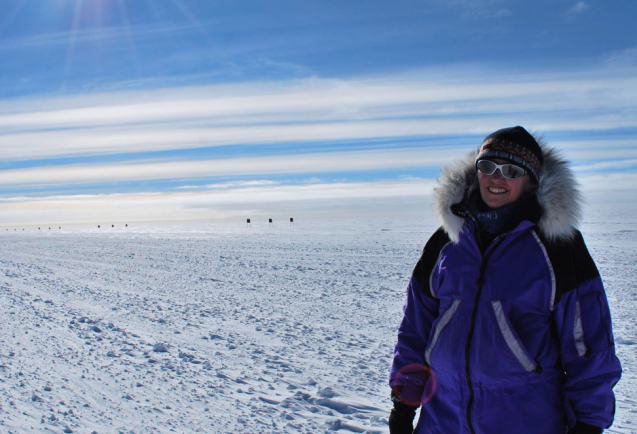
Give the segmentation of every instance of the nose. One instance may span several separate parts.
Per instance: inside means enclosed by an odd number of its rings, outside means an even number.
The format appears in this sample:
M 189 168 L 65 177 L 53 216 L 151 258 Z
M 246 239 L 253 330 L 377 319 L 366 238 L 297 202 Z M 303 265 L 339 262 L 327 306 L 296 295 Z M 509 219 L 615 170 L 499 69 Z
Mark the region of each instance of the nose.
M 500 178 L 504 179 L 504 177 L 502 173 L 500 168 L 496 168 L 495 172 L 491 175 L 494 178 Z

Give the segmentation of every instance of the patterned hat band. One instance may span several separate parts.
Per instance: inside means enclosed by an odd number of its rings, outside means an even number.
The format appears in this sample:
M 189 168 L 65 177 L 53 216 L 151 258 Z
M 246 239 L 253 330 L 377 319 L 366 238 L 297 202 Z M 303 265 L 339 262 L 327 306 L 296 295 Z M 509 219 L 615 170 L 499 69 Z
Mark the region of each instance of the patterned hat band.
M 539 174 L 541 167 L 541 163 L 538 157 L 531 151 L 527 148 L 519 145 L 515 143 L 496 139 L 486 140 L 482 146 L 476 160 L 488 158 L 499 158 L 511 161 L 519 165 L 524 168 L 534 177 L 536 181 L 539 179 Z

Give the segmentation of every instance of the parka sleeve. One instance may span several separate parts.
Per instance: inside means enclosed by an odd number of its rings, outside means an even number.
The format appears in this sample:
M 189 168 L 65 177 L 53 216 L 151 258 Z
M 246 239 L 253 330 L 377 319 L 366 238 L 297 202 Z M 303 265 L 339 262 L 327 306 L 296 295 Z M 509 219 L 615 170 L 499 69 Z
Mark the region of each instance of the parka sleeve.
M 404 386 L 401 396 L 411 397 L 410 401 L 419 400 L 429 377 L 426 369 L 425 352 L 433 323 L 439 313 L 439 302 L 432 294 L 431 288 L 429 288 L 429 277 L 438 261 L 440 251 L 449 240 L 443 230 L 439 229 L 426 244 L 423 254 L 415 268 L 407 289 L 407 299 L 403 307 L 404 315 L 398 330 L 398 338 L 395 348 L 389 383 L 391 387 Z
M 619 381 L 621 374 L 621 366 L 615 351 L 610 312 L 602 281 L 598 271 L 586 248 L 582 235 L 578 231 L 569 252 L 562 252 L 561 263 L 556 265 L 563 267 L 567 264 L 570 269 L 567 277 L 560 277 L 558 272 L 558 291 L 553 313 L 558 334 L 560 338 L 561 363 L 565 373 L 565 380 L 562 390 L 565 410 L 572 432 L 586 428 L 585 432 L 600 432 L 612 424 L 615 410 L 614 385 Z

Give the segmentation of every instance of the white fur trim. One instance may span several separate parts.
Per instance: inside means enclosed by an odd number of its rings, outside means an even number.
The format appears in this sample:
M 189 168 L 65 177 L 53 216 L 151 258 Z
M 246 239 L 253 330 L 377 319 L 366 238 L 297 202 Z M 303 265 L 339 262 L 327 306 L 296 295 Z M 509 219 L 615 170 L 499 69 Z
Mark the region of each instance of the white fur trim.
M 538 139 L 542 151 L 544 162 L 541 169 L 536 193 L 538 201 L 544 213 L 538 223 L 539 230 L 550 240 L 565 239 L 572 239 L 581 218 L 583 198 L 573 172 L 568 166 L 568 162 L 553 148 L 548 147 L 542 140 Z M 452 165 L 442 167 L 442 173 L 437 186 L 434 190 L 434 211 L 451 241 L 457 243 L 464 224 L 464 219 L 453 214 L 450 208 L 455 204 L 460 203 L 465 196 L 478 186 L 477 173 L 475 167 L 475 159 L 479 150 L 475 150 L 463 158 L 454 161 Z

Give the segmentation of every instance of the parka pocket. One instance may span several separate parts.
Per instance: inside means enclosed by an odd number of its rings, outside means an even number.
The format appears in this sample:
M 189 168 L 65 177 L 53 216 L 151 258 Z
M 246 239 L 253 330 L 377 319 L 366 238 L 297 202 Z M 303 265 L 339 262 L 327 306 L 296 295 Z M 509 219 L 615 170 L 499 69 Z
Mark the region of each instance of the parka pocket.
M 452 304 L 444 313 L 439 320 L 435 326 L 435 330 L 433 335 L 425 351 L 425 359 L 429 367 L 431 367 L 431 354 L 439 338 L 440 334 L 445 327 L 449 322 L 455 313 L 459 304 L 462 301 L 459 299 L 455 299 Z
M 517 360 L 527 372 L 541 372 L 541 368 L 539 366 L 533 359 L 523 345 L 510 323 L 503 309 L 501 301 L 492 301 L 491 303 L 498 327 L 507 345 Z

